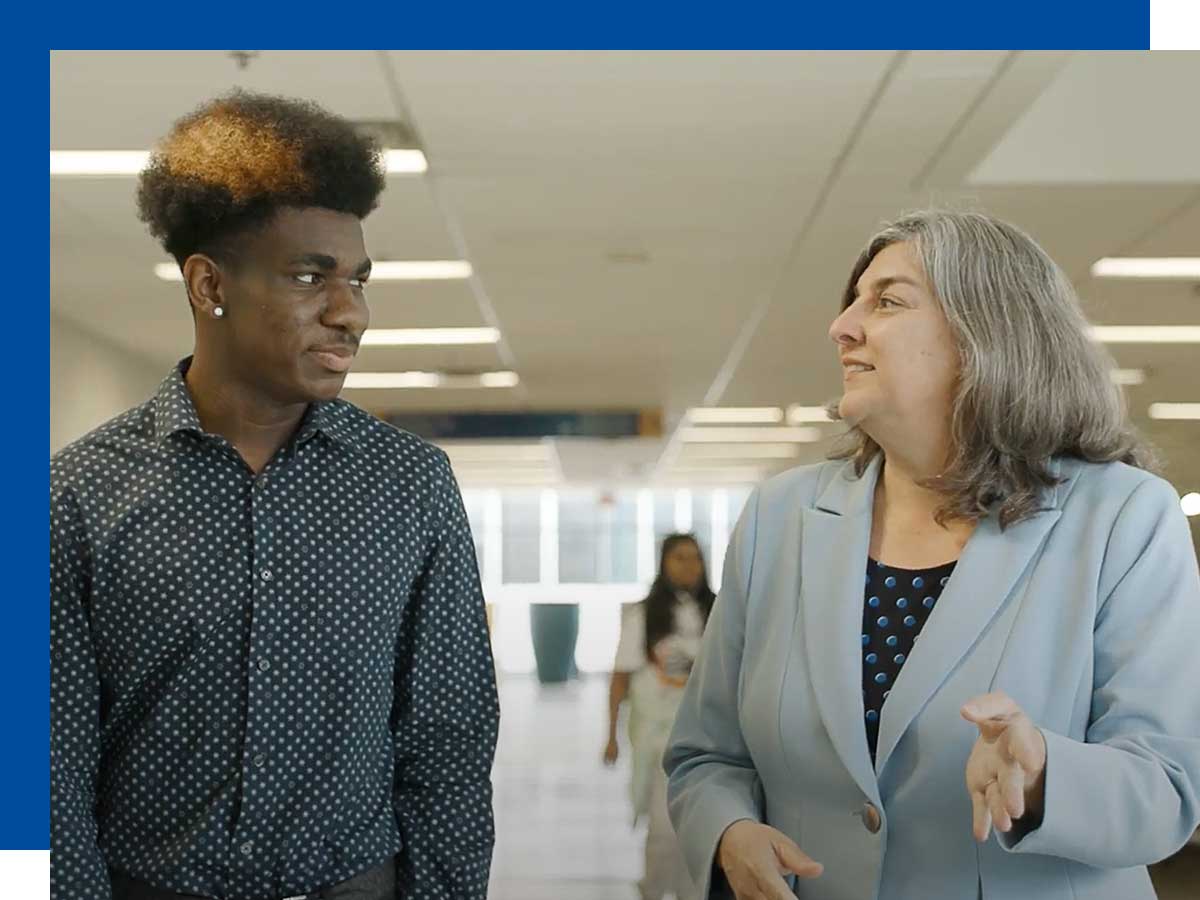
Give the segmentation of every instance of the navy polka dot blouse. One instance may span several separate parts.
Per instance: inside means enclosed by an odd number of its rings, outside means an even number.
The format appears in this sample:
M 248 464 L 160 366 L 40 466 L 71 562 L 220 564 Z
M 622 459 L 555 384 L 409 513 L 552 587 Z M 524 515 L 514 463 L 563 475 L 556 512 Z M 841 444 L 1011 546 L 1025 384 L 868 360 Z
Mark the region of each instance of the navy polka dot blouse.
M 887 566 L 868 559 L 861 641 L 863 658 L 863 694 L 866 728 L 871 757 L 875 757 L 882 708 L 907 658 L 912 652 L 921 630 L 935 606 L 955 567 L 954 562 L 930 569 L 910 570 Z

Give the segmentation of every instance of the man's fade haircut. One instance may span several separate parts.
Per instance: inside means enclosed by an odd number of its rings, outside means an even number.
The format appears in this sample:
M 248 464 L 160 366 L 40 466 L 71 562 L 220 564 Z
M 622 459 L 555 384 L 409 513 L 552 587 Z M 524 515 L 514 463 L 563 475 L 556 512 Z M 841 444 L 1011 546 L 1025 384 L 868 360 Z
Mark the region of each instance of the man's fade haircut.
M 267 223 L 280 209 L 317 207 L 365 218 L 376 206 L 386 183 L 381 150 L 371 138 L 359 133 L 349 121 L 307 101 L 236 90 L 208 102 L 176 122 L 167 137 L 156 147 L 139 179 L 137 198 L 139 217 L 181 267 L 189 256 L 199 252 L 228 261 L 232 239 Z

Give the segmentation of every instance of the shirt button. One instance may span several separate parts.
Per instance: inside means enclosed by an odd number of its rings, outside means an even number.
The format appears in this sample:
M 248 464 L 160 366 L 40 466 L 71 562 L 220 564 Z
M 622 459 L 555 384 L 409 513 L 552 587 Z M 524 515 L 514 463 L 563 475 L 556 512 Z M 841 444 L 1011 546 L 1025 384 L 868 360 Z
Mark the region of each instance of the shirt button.
M 244 842 L 240 847 L 240 851 L 243 855 L 248 857 L 253 854 L 253 846 L 252 842 Z
M 257 664 L 257 668 L 262 672 L 267 672 L 271 667 L 271 662 L 267 659 L 260 659 Z
M 253 761 L 253 765 L 257 768 L 261 768 L 265 765 L 266 759 L 265 754 L 259 753 L 254 756 Z
M 864 825 L 868 831 L 872 834 L 878 833 L 881 827 L 881 817 L 877 808 L 872 803 L 868 802 L 862 808 L 861 814 Z
M 269 582 L 273 579 L 273 575 L 270 569 L 264 569 L 261 573 L 261 579 L 265 582 Z

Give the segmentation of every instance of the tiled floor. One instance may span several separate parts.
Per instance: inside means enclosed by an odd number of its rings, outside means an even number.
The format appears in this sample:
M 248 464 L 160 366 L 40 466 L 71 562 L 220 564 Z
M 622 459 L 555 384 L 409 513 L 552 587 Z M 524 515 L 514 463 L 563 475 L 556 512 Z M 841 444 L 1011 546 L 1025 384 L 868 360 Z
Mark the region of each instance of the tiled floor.
M 494 775 L 497 839 L 489 900 L 636 900 L 635 880 L 641 876 L 641 833 L 631 830 L 627 758 L 610 771 L 600 761 L 605 738 L 607 709 L 607 679 L 592 677 L 560 687 L 540 687 L 534 678 L 509 676 L 501 679 L 502 725 Z M 1200 848 L 1192 848 L 1151 871 L 1160 900 L 1198 900 L 1200 896 Z
M 534 678 L 507 676 L 500 681 L 502 720 L 494 777 L 497 835 L 489 900 L 636 900 L 635 882 L 641 876 L 640 837 L 631 827 L 632 812 L 628 796 L 629 771 L 626 757 L 613 769 L 604 768 L 601 759 L 607 731 L 607 680 L 593 677 L 558 687 L 541 687 Z

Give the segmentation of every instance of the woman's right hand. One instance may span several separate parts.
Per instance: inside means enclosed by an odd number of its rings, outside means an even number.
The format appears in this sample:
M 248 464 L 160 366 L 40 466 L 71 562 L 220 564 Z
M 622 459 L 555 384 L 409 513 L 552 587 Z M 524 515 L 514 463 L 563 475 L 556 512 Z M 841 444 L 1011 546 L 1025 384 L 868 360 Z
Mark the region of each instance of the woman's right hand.
M 612 766 L 616 764 L 619 754 L 618 740 L 612 736 L 609 740 L 605 749 L 603 758 L 605 765 Z
M 808 879 L 819 877 L 824 867 L 809 857 L 789 838 L 777 829 L 749 820 L 740 820 L 729 826 L 722 835 L 717 851 L 717 861 L 738 900 L 793 900 L 794 896 L 783 876 L 790 873 Z

